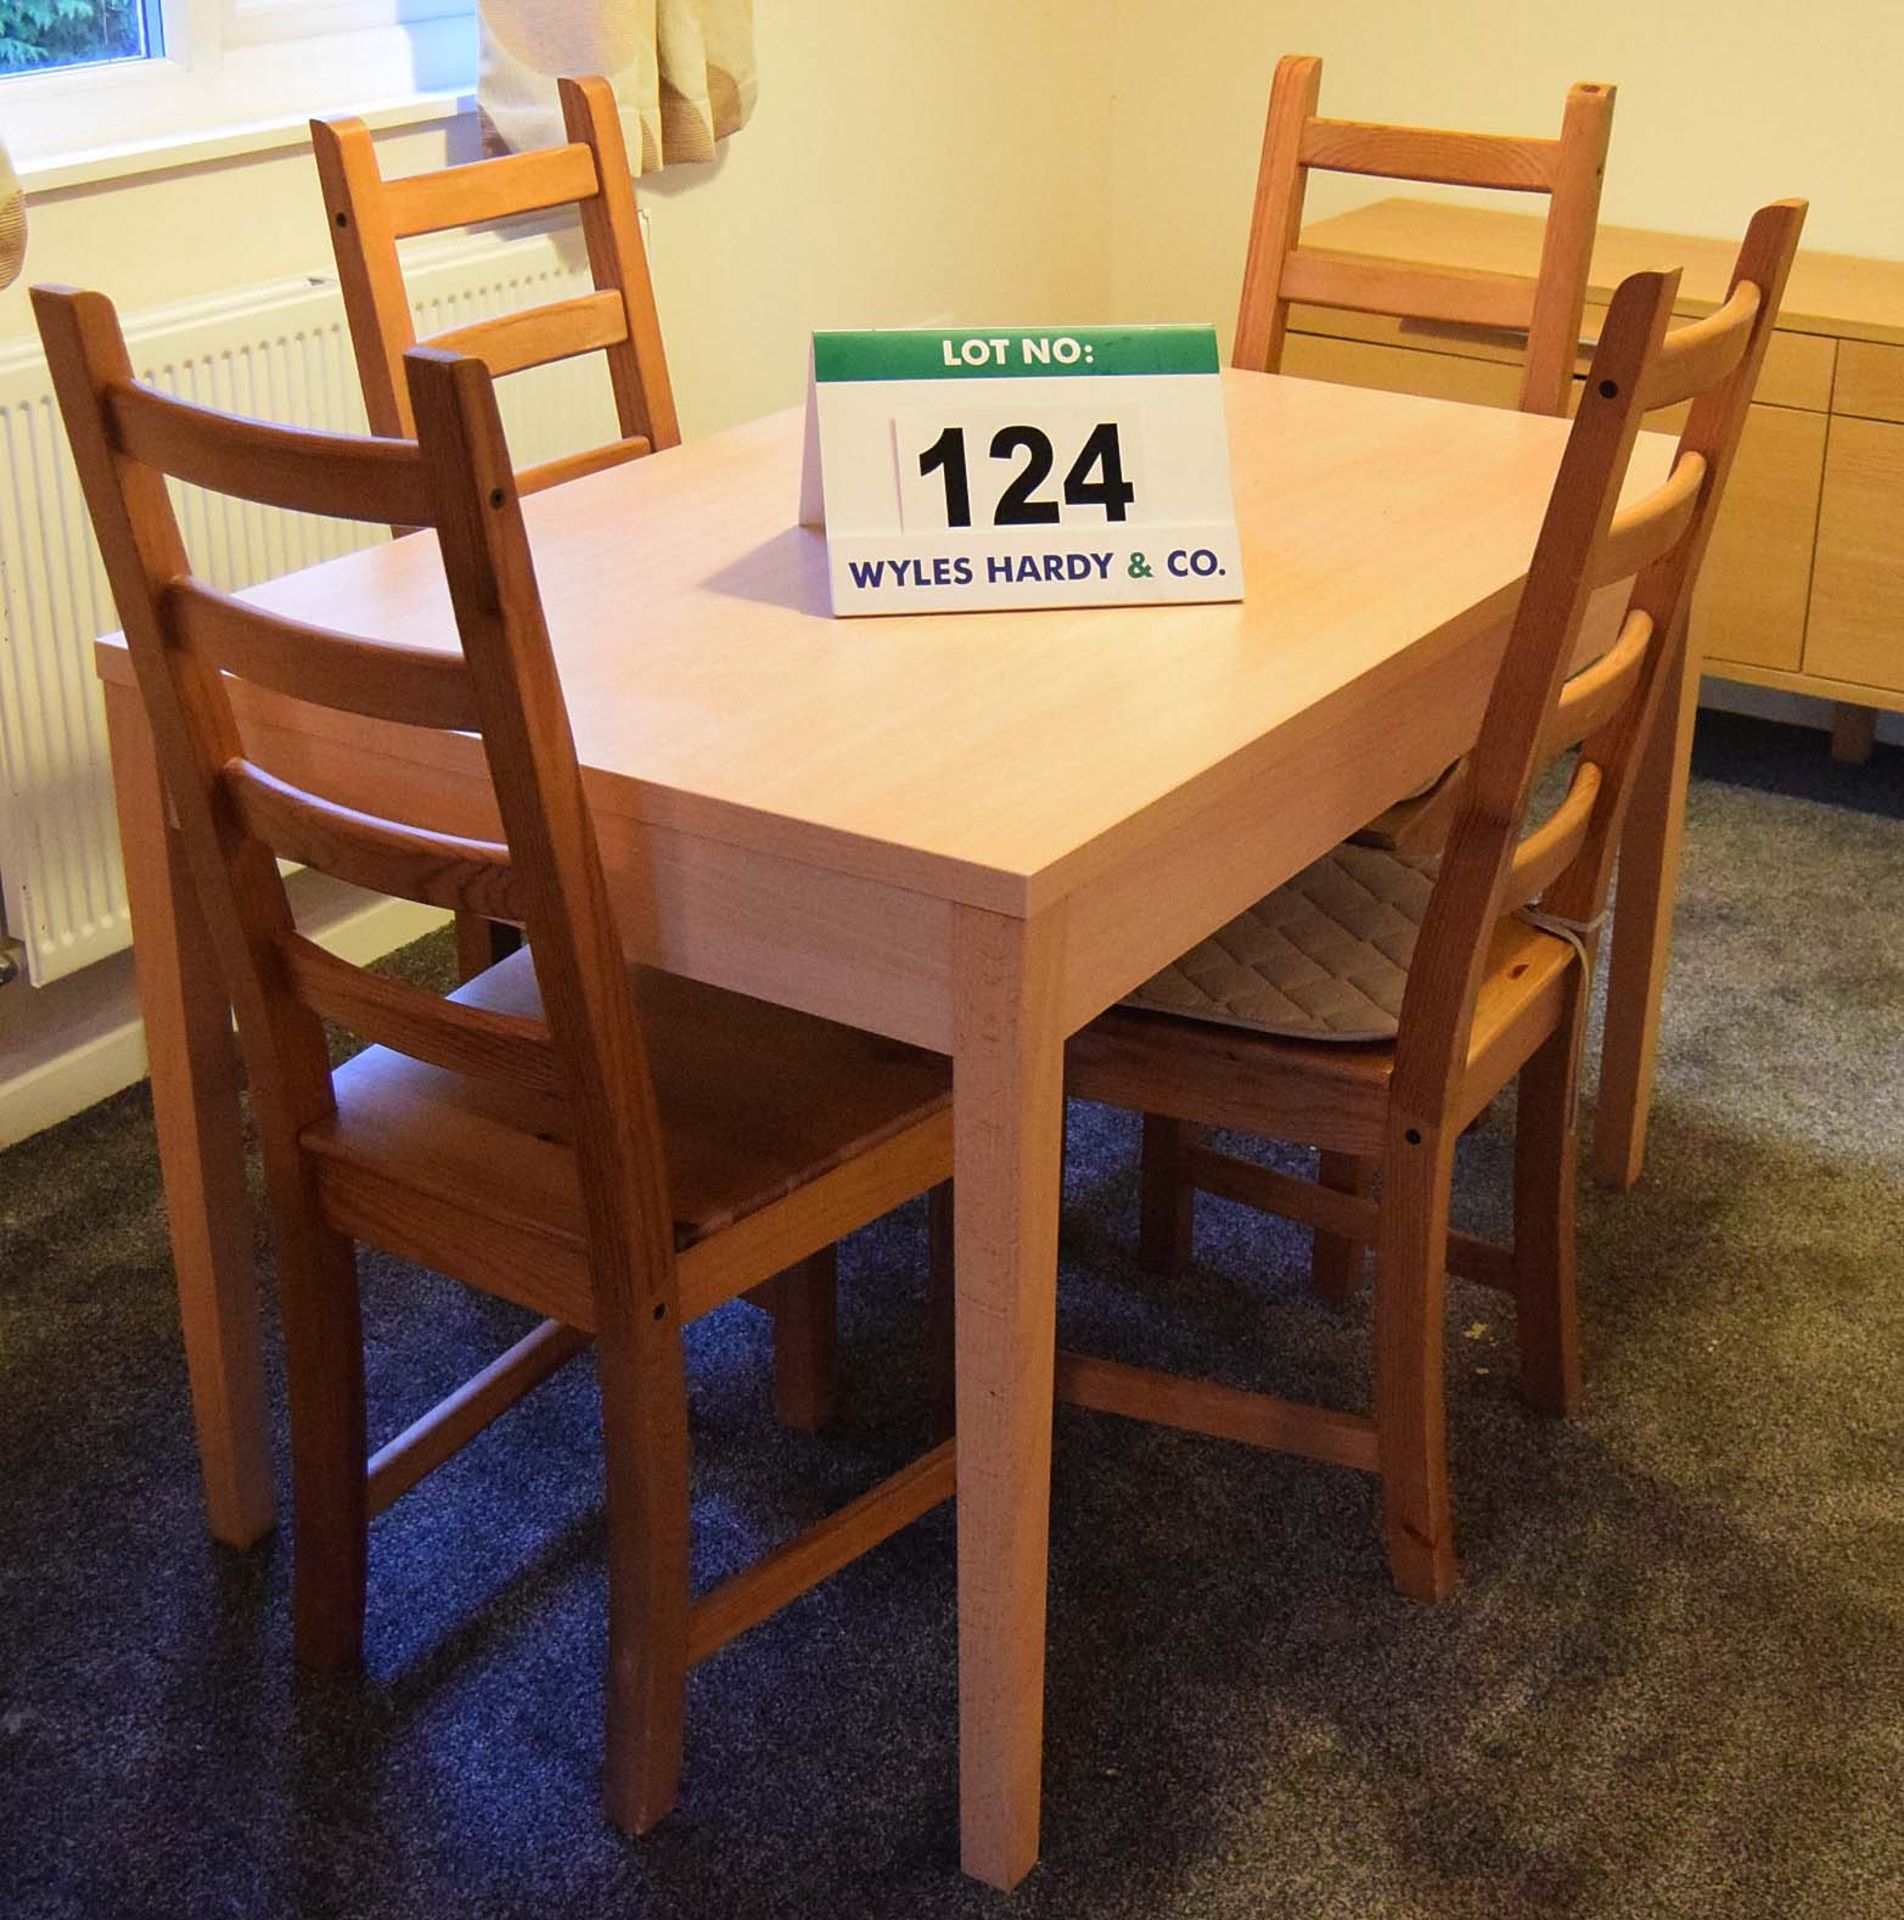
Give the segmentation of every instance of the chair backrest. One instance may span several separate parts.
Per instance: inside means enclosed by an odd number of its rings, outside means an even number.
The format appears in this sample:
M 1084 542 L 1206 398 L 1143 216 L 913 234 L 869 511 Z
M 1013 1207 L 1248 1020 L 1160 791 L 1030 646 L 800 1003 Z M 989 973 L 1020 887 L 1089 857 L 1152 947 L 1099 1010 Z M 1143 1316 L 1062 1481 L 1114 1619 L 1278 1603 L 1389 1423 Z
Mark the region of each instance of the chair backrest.
M 498 376 L 599 350 L 606 355 L 620 431 L 619 440 L 524 471 L 519 482 L 528 491 L 679 443 L 680 435 L 619 115 L 605 79 L 564 77 L 558 84 L 568 144 L 386 181 L 369 130 L 355 117 L 311 121 L 312 138 L 370 426 L 375 435 L 410 439 L 415 425 L 403 362 L 416 337 L 397 244 L 412 236 L 575 203 L 596 291 L 435 334 L 424 344 L 476 357 Z
M 1397 1047 L 1394 1096 L 1402 1111 L 1431 1117 L 1441 1111 L 1464 1061 L 1492 932 L 1501 916 L 1530 907 L 1573 930 L 1591 952 L 1636 771 L 1670 678 L 1685 671 L 1686 613 L 1774 325 L 1806 211 L 1804 201 L 1784 201 L 1760 209 L 1749 226 L 1724 303 L 1710 316 L 1667 333 L 1679 273 L 1637 273 L 1618 288 L 1599 342 L 1498 673 L 1409 974 Z M 1643 414 L 1688 401 L 1692 404 L 1667 478 L 1641 501 L 1619 504 Z M 1632 585 L 1616 641 L 1596 660 L 1569 674 L 1588 601 L 1596 592 Z M 1566 795 L 1539 827 L 1524 830 L 1532 792 L 1542 768 L 1578 746 Z
M 271 1183 L 307 1180 L 301 1137 L 336 1110 L 322 1019 L 446 1070 L 498 1082 L 539 1128 L 577 1148 L 602 1326 L 632 1297 L 673 1312 L 673 1239 L 651 1084 L 544 619 L 489 373 L 477 360 L 418 349 L 407 367 L 419 442 L 343 437 L 271 426 L 207 411 L 136 382 L 112 304 L 100 294 L 40 286 L 33 293 L 36 316 L 191 872 L 235 1008 Z M 308 627 L 222 594 L 193 576 L 165 477 L 234 497 L 330 517 L 436 528 L 462 638 L 461 655 Z M 367 812 L 276 776 L 248 753 L 229 693 L 236 679 L 310 705 L 408 727 L 480 734 L 504 837 L 485 841 Z M 546 1019 L 464 1006 L 351 965 L 298 934 L 277 862 L 283 857 L 383 893 L 526 925 Z
M 1580 84 L 1569 91 L 1558 138 L 1521 138 L 1319 118 L 1320 58 L 1292 54 L 1278 62 L 1270 98 L 1233 360 L 1238 367 L 1276 372 L 1281 362 L 1290 305 L 1298 303 L 1508 331 L 1527 337 L 1520 407 L 1525 411 L 1564 414 L 1570 395 L 1615 98 L 1610 85 Z M 1314 169 L 1398 180 L 1547 195 L 1549 203 L 1539 270 L 1536 277 L 1361 258 L 1303 248 L 1300 241 L 1307 178 Z

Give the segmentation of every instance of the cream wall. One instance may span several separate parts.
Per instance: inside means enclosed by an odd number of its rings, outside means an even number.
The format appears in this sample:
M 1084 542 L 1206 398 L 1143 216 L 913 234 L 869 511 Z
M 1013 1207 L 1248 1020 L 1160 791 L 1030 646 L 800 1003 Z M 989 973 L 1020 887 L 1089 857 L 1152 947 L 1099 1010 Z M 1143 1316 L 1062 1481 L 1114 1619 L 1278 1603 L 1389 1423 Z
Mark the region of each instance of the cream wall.
M 1108 155 L 1111 39 L 1080 31 L 1097 13 L 1087 0 L 758 0 L 761 100 L 754 122 L 711 165 L 677 169 L 644 184 L 658 294 L 685 431 L 698 434 L 794 401 L 804 378 L 804 335 L 813 326 L 961 319 L 1056 320 L 1101 312 L 1109 298 L 1109 254 L 1101 191 Z M 59 192 L 33 201 L 27 279 L 62 279 L 106 288 L 127 312 L 327 265 L 328 243 L 308 147 Z M 473 128 L 466 122 L 382 136 L 386 169 L 405 172 L 472 155 Z M 23 285 L 0 296 L 0 340 L 32 331 Z
M 1904 74 L 1904 7 L 1895 0 L 1826 0 L 1811 8 L 1780 0 L 1613 0 L 1582 8 L 1537 0 L 1279 0 L 1119 0 L 1114 61 L 1112 299 L 1118 318 L 1214 318 L 1226 335 L 1232 325 L 1268 84 L 1278 54 L 1305 51 L 1325 57 L 1323 108 L 1329 114 L 1528 133 L 1556 130 L 1565 89 L 1576 80 L 1613 81 L 1619 90 L 1603 209 L 1606 221 L 1712 235 L 1733 235 L 1762 201 L 1797 193 L 1813 201 L 1805 242 L 1816 248 L 1904 257 L 1904 136 L 1898 121 L 1898 81 Z M 1379 185 L 1318 182 L 1310 205 L 1325 213 L 1378 196 Z
M 1612 221 L 1730 234 L 1758 201 L 1796 191 L 1811 196 L 1810 245 L 1895 256 L 1904 253 L 1904 176 L 1893 94 L 1904 63 L 1904 9 L 1894 0 L 1829 0 L 1823 13 L 1760 0 L 1661 7 L 1656 0 L 1606 0 L 1595 10 L 1484 0 L 1434 8 L 1400 0 L 1035 0 L 758 0 L 762 106 L 717 164 L 674 170 L 644 185 L 659 293 L 686 429 L 700 433 L 794 399 L 806 330 L 830 322 L 1210 318 L 1228 335 L 1270 72 L 1282 50 L 1324 54 L 1329 111 L 1528 132 L 1554 124 L 1569 81 L 1610 78 L 1621 88 L 1604 209 Z M 128 311 L 323 266 L 328 257 L 309 151 L 291 149 L 47 195 L 34 200 L 29 276 L 103 285 Z M 466 122 L 381 137 L 392 172 L 470 156 L 474 129 Z M 22 286 L 0 295 L 0 340 L 31 330 Z M 1324 212 L 1371 195 L 1364 183 L 1318 184 L 1312 203 Z

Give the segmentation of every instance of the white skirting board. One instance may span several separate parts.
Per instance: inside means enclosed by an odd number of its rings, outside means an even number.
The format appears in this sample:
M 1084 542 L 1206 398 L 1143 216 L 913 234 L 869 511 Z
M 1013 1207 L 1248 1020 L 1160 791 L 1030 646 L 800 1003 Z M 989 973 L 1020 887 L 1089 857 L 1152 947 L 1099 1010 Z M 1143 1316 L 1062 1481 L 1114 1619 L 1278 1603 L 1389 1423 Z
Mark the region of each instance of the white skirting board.
M 147 1068 L 145 1038 L 138 1011 L 130 953 L 123 952 L 69 979 L 38 991 L 20 982 L 0 992 L 0 1150 L 62 1121 L 145 1077 Z M 300 921 L 318 942 L 354 962 L 368 962 L 447 923 L 446 913 L 400 900 L 373 898 L 308 872 L 291 877 Z

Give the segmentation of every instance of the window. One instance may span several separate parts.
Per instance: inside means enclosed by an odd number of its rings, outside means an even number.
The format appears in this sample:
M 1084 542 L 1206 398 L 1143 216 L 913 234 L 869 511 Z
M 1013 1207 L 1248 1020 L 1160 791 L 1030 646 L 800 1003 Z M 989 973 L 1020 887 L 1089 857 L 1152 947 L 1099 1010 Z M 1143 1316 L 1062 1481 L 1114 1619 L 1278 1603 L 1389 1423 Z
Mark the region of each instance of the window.
M 0 0 L 0 74 L 156 57 L 162 49 L 162 29 L 155 0 Z
M 313 114 L 372 110 L 423 97 L 453 95 L 473 88 L 476 60 L 475 0 L 0 0 L 0 126 L 30 185 L 32 169 L 97 155 L 301 121 Z

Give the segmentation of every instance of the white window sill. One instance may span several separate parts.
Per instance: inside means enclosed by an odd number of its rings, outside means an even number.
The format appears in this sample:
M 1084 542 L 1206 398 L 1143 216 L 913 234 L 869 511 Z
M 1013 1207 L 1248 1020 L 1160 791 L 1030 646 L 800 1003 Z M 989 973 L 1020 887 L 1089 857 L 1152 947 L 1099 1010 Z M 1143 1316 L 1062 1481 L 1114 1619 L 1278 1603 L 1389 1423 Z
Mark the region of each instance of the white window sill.
M 144 141 L 78 150 L 17 166 L 17 172 L 29 197 L 233 157 L 307 145 L 310 138 L 308 112 L 291 116 L 206 131 L 171 134 Z M 451 121 L 475 110 L 474 95 L 466 88 L 418 94 L 370 106 L 351 108 L 375 131 Z
M 263 42 L 218 45 L 210 34 L 182 35 L 168 56 L 0 77 L 0 122 L 14 162 L 29 195 L 301 143 L 311 115 L 362 112 L 369 102 L 381 125 L 419 124 L 462 112 L 475 80 L 477 29 L 467 0 L 417 0 L 423 16 L 404 24 L 372 24 Z M 190 0 L 185 15 L 218 14 L 221 0 Z

